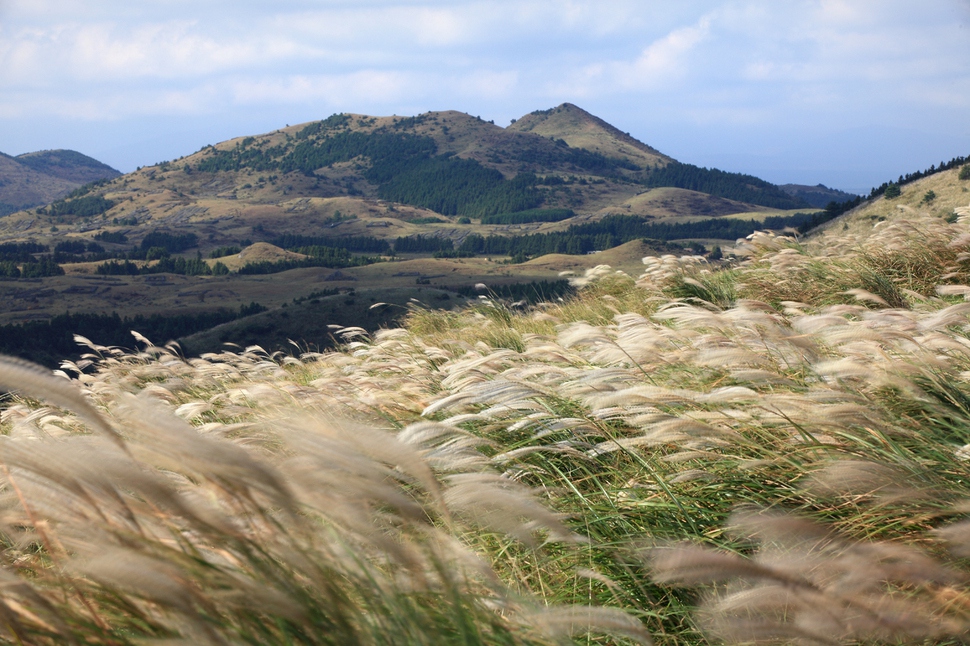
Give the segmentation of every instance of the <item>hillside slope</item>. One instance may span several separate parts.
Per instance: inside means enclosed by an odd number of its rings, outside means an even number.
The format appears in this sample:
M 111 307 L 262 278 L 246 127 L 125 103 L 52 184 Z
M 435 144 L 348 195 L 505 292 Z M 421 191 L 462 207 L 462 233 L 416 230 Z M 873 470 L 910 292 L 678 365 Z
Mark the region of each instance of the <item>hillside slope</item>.
M 390 239 L 415 232 L 409 222 L 438 220 L 454 226 L 457 219 L 533 209 L 569 209 L 583 218 L 630 210 L 630 201 L 651 188 L 680 187 L 656 201 L 638 201 L 637 213 L 651 217 L 726 215 L 764 210 L 759 204 L 783 210 L 805 205 L 773 186 L 750 176 L 703 169 L 676 162 L 577 107 L 568 105 L 525 117 L 506 129 L 456 111 L 429 112 L 415 117 L 376 117 L 348 113 L 259 135 L 235 138 L 173 161 L 147 167 L 97 187 L 89 195 L 109 200 L 112 205 L 91 221 L 92 209 L 74 209 L 99 228 L 123 221 L 127 236 L 135 241 L 156 226 L 196 228 L 215 245 L 240 243 L 244 238 L 262 239 L 259 228 L 305 234 L 317 223 L 339 220 L 338 236 L 365 226 L 369 235 Z M 53 172 L 70 160 L 64 152 L 24 155 L 24 162 Z M 2 225 L 8 232 L 27 232 L 34 214 L 26 214 Z M 73 224 L 69 208 L 60 208 L 52 225 Z M 468 232 L 457 228 L 446 235 L 459 239 Z
M 925 223 L 954 218 L 954 209 L 970 205 L 970 180 L 959 180 L 961 169 L 956 168 L 936 173 L 902 186 L 900 196 L 888 199 L 884 194 L 869 201 L 818 228 L 809 239 L 809 243 L 821 247 L 835 244 L 847 246 L 858 245 L 887 226 L 902 221 L 921 222 Z
M 570 103 L 565 103 L 552 109 L 535 111 L 526 115 L 512 123 L 506 130 L 521 132 L 530 132 L 547 138 L 564 140 L 569 146 L 589 150 L 608 157 L 624 159 L 633 163 L 642 168 L 648 168 L 669 163 L 672 158 L 641 142 L 601 119 Z
M 15 157 L 16 161 L 38 172 L 82 185 L 87 183 L 106 178 L 112 178 L 121 175 L 119 171 L 97 160 L 72 150 L 56 149 L 21 154 Z
M 120 176 L 120 172 L 87 156 L 71 150 L 52 150 L 24 154 L 14 157 L 0 153 L 0 217 L 21 209 L 47 204 L 68 194 L 73 190 L 92 181 Z

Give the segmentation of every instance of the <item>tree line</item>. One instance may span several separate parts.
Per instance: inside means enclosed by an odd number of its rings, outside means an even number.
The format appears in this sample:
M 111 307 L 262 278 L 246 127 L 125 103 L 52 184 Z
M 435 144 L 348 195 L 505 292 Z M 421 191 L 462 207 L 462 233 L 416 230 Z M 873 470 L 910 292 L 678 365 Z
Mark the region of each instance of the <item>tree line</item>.
M 48 214 L 55 217 L 74 216 L 82 218 L 100 215 L 113 207 L 117 203 L 100 195 L 89 195 L 70 199 L 62 199 L 51 203 L 48 207 L 39 209 L 40 213 Z
M 112 260 L 99 264 L 95 269 L 96 273 L 100 275 L 145 275 L 165 273 L 192 276 L 226 275 L 230 273 L 228 268 L 223 262 L 216 262 L 211 266 L 200 258 L 190 258 L 166 256 L 159 259 L 153 264 L 139 265 L 126 259 L 122 261 Z
M 958 167 L 963 165 L 970 161 L 970 157 L 962 156 L 958 156 L 953 158 L 948 162 L 941 161 L 940 166 L 932 165 L 927 169 L 902 175 L 894 182 L 890 181 L 882 183 L 880 186 L 872 189 L 868 197 L 871 200 L 885 193 L 893 187 L 897 188 L 931 175 Z
M 761 221 L 754 221 L 726 218 L 714 218 L 685 223 L 657 223 L 640 216 L 609 215 L 598 221 L 571 225 L 565 231 L 512 236 L 470 234 L 463 241 L 456 251 L 479 255 L 501 255 L 534 257 L 550 253 L 581 254 L 607 249 L 638 239 L 657 241 L 662 243 L 680 239 L 699 238 L 708 238 L 732 240 L 744 237 L 759 229 L 772 229 L 797 228 L 814 219 L 814 214 L 798 213 L 790 216 L 770 216 Z
M 311 236 L 292 234 L 282 234 L 269 240 L 269 243 L 284 249 L 295 249 L 300 247 L 321 246 L 345 249 L 352 252 L 369 253 L 385 253 L 392 250 L 387 240 L 370 236 L 353 236 L 337 237 Z
M 5 261 L 0 261 L 0 279 L 38 278 L 62 275 L 65 273 L 62 267 L 51 257 L 44 257 L 35 261 L 22 263 L 18 266 L 17 262 Z
M 709 169 L 679 162 L 671 162 L 664 166 L 653 169 L 642 183 L 650 188 L 667 187 L 674 187 L 706 193 L 715 196 L 742 202 L 781 209 L 793 209 L 811 207 L 804 200 L 789 195 L 771 183 L 751 175 L 722 171 L 718 169 Z
M 78 334 L 104 346 L 134 347 L 134 340 L 129 331 L 135 330 L 154 342 L 160 344 L 187 336 L 242 317 L 265 311 L 266 307 L 254 302 L 235 310 L 225 308 L 206 313 L 121 317 L 117 314 L 59 314 L 46 321 L 34 321 L 0 326 L 0 352 L 33 361 L 56 369 L 64 358 L 79 358 L 80 354 L 90 352 L 89 348 L 80 349 L 73 336 Z
M 542 195 L 536 190 L 537 178 L 531 174 L 520 174 L 507 181 L 499 171 L 484 166 L 475 160 L 439 156 L 422 160 L 406 168 L 378 186 L 378 196 L 383 199 L 426 208 L 445 215 L 459 215 L 479 217 L 502 212 L 520 211 L 538 206 L 542 201 Z

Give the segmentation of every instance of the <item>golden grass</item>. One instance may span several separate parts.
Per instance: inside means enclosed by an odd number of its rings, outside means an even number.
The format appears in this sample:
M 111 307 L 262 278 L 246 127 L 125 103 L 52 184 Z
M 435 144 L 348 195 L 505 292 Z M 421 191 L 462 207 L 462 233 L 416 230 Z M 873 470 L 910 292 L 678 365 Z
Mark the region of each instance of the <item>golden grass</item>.
M 356 395 L 344 400 L 340 385 L 319 389 L 301 365 L 287 370 L 257 349 L 185 362 L 167 349 L 148 346 L 143 354 L 125 355 L 95 347 L 101 371 L 91 375 L 70 364 L 83 386 L 14 360 L 0 360 L 0 384 L 56 406 L 74 416 L 25 402 L 8 407 L 2 417 L 7 435 L 1 443 L 5 594 L 0 603 L 5 638 L 28 643 L 128 643 L 133 639 L 178 639 L 187 643 L 312 643 L 333 644 L 544 643 L 561 635 L 598 628 L 647 640 L 639 623 L 617 610 L 562 605 L 553 609 L 507 587 L 462 537 L 473 532 L 522 543 L 534 551 L 543 542 L 571 545 L 580 538 L 536 500 L 529 488 L 500 473 L 477 448 L 482 441 L 455 427 L 424 421 L 393 429 L 379 415 L 408 405 L 355 387 Z
M 175 349 L 149 346 L 135 355 L 93 346 L 90 357 L 54 376 L 14 363 L 0 363 L 0 381 L 31 398 L 9 402 L 2 417 L 3 569 L 9 592 L 0 605 L 10 641 L 116 643 L 151 637 L 226 643 L 539 643 L 599 628 L 585 643 L 621 643 L 630 638 L 668 644 L 724 642 L 918 642 L 962 639 L 970 627 L 966 526 L 970 429 L 970 289 L 966 263 L 970 214 L 949 221 L 930 215 L 883 225 L 870 239 L 822 249 L 782 237 L 758 233 L 736 250 L 740 258 L 720 267 L 697 257 L 646 258 L 639 277 L 600 265 L 573 279 L 582 289 L 575 299 L 524 309 L 488 296 L 459 311 L 412 309 L 404 327 L 375 333 L 345 327 L 340 351 L 271 357 L 257 347 L 184 360 Z

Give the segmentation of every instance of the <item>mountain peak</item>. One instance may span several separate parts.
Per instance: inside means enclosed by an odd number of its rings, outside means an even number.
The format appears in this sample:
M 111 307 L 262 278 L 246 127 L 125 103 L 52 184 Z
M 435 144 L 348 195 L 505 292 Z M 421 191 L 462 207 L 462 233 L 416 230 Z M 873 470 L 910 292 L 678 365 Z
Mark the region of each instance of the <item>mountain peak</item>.
M 570 147 L 582 148 L 611 157 L 624 159 L 643 167 L 663 166 L 673 160 L 650 146 L 621 131 L 598 117 L 571 103 L 564 103 L 554 108 L 534 111 L 517 120 L 508 127 L 509 130 L 534 133 L 545 137 L 564 140 Z
M 122 174 L 115 169 L 95 159 L 76 151 L 64 149 L 55 149 L 32 152 L 19 155 L 15 158 L 17 162 L 35 171 L 67 181 L 82 184 L 100 179 L 117 177 Z

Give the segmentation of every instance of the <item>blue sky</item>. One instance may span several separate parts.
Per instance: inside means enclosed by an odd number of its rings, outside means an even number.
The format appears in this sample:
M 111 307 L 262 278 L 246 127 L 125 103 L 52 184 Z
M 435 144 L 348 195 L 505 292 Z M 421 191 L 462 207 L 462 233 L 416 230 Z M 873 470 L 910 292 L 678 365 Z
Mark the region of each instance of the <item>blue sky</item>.
M 431 110 L 458 109 L 502 125 L 528 112 L 571 101 L 680 161 L 755 174 L 774 182 L 818 183 L 861 192 L 898 175 L 970 153 L 970 0 L 799 0 L 775 1 L 531 0 L 450 1 L 332 0 L 155 0 L 150 3 L 127 0 L 0 0 L 0 151 L 11 154 L 51 148 L 75 148 L 123 171 L 188 154 L 207 144 L 345 112 L 409 115 Z

